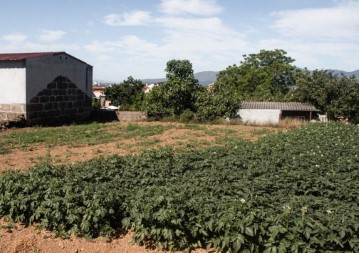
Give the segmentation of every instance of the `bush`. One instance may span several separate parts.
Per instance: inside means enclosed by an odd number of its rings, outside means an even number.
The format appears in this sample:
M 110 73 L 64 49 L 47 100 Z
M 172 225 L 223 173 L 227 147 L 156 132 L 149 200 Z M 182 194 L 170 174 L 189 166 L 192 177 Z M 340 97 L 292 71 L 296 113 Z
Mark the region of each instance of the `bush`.
M 192 110 L 186 109 L 180 116 L 180 122 L 185 123 L 187 123 L 193 121 L 195 116 L 194 112 L 190 111 Z

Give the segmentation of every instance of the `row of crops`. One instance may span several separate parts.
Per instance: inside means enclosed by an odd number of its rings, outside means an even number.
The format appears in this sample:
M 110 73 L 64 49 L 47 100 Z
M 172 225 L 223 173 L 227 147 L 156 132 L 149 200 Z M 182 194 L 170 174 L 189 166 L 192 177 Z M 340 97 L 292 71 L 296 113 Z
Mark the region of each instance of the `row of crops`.
M 96 237 L 101 235 L 110 237 L 130 230 L 134 231 L 134 242 L 172 250 L 188 250 L 201 247 L 223 252 L 359 252 L 359 127 L 336 124 L 311 124 L 299 129 L 270 136 L 253 143 L 242 141 L 228 147 L 214 148 L 182 154 L 175 154 L 170 150 L 151 151 L 137 156 L 102 158 L 74 165 L 56 166 L 43 165 L 25 172 L 8 172 L 0 177 L 0 216 L 7 216 L 16 221 L 39 224 L 61 236 L 74 235 Z

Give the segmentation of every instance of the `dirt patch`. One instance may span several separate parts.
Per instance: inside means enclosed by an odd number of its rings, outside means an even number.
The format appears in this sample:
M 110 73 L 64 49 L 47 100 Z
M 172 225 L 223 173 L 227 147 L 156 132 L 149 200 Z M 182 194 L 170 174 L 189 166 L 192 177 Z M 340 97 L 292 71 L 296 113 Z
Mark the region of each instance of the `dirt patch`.
M 147 249 L 143 246 L 135 245 L 131 243 L 132 233 L 129 233 L 122 237 L 114 239 L 109 242 L 104 238 L 100 238 L 89 240 L 82 238 L 73 238 L 65 240 L 60 238 L 56 238 L 52 233 L 42 230 L 37 230 L 35 226 L 26 227 L 20 224 L 11 224 L 13 228 L 9 229 L 3 228 L 0 231 L 0 252 L 5 253 L 145 253 L 166 252 L 159 249 Z M 203 253 L 207 251 L 199 249 L 193 252 L 197 253 Z M 3 227 L 9 224 L 2 220 L 0 223 Z
M 22 149 L 13 149 L 11 153 L 5 154 L 0 154 L 0 172 L 16 169 L 25 170 L 41 162 L 48 162 L 52 164 L 65 164 L 89 160 L 94 158 L 111 156 L 112 155 L 121 155 L 137 154 L 145 150 L 163 147 L 167 146 L 181 150 L 188 148 L 202 148 L 217 145 L 223 145 L 225 139 L 238 139 L 242 138 L 254 141 L 266 134 L 259 131 L 265 131 L 269 132 L 278 131 L 278 129 L 272 128 L 257 127 L 238 125 L 186 125 L 178 123 L 146 122 L 142 123 L 136 123 L 144 127 L 156 125 L 173 126 L 172 128 L 156 135 L 145 137 L 134 137 L 129 139 L 119 138 L 107 143 L 87 146 L 73 146 L 65 145 L 57 146 L 35 145 Z M 11 129 L 6 131 L 31 131 L 31 128 L 23 129 Z M 119 124 L 128 124 L 126 123 L 116 123 Z

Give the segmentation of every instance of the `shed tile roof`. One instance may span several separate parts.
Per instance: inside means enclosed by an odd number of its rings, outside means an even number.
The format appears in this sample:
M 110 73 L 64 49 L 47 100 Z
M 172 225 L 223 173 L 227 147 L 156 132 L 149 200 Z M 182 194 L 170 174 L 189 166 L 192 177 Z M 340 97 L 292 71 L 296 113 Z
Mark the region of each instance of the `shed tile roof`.
M 241 103 L 241 109 L 270 109 L 275 110 L 275 109 L 279 110 L 288 111 L 318 111 L 313 105 L 308 103 L 290 102 L 251 102 L 245 101 Z

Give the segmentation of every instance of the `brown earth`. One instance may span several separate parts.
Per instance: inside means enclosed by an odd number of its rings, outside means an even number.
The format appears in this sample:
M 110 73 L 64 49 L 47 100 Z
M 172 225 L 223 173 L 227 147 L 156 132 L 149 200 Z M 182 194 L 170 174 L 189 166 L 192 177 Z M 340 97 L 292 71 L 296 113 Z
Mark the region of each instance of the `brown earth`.
M 135 245 L 131 243 L 132 234 L 129 233 L 122 237 L 114 239 L 109 242 L 104 238 L 91 239 L 77 238 L 66 239 L 56 238 L 54 235 L 47 231 L 41 230 L 37 230 L 35 226 L 26 227 L 17 223 L 14 228 L 2 228 L 0 231 L 0 252 L 3 253 L 153 253 L 166 252 L 159 249 L 147 249 L 143 246 Z M 200 249 L 193 252 L 196 253 L 204 253 L 207 251 Z M 3 227 L 7 223 L 2 220 L 0 223 Z
M 251 140 L 256 140 L 262 136 L 253 134 L 253 130 L 269 129 L 269 131 L 277 131 L 278 129 L 270 128 L 245 126 L 241 125 L 206 125 L 207 135 L 198 130 L 175 128 L 167 130 L 161 134 L 144 138 L 124 139 L 119 139 L 109 143 L 90 146 L 70 147 L 65 145 L 52 147 L 50 148 L 43 145 L 33 146 L 27 150 L 17 149 L 13 150 L 11 154 L 4 154 L 0 155 L 0 172 L 11 169 L 16 169 L 25 170 L 39 162 L 47 160 L 54 164 L 62 164 L 83 161 L 102 156 L 119 155 L 126 155 L 140 152 L 145 149 L 167 146 L 178 147 L 195 139 L 199 143 L 207 143 L 203 146 L 209 146 L 216 145 L 217 138 L 228 137 L 221 132 L 229 129 L 237 131 L 237 135 L 231 135 L 230 138 L 245 138 Z M 67 240 L 56 238 L 50 232 L 37 230 L 35 226 L 26 227 L 20 224 L 8 223 L 0 219 L 0 253 L 62 253 L 68 252 L 73 253 L 112 253 L 141 253 L 164 252 L 158 249 L 151 250 L 141 246 L 131 244 L 131 233 L 108 242 L 104 238 L 100 238 L 93 240 L 88 240 L 81 238 L 74 238 Z M 18 129 L 6 131 L 29 131 L 32 129 Z M 148 122 L 141 125 L 162 124 L 168 123 L 154 123 Z M 150 143 L 148 146 L 140 145 L 144 141 Z M 199 253 L 203 253 L 207 251 L 201 249 L 194 252 Z M 151 144 L 152 140 L 156 140 L 155 144 Z M 212 132 L 217 134 L 207 134 Z
M 203 143 L 207 143 L 203 146 L 211 146 L 216 145 L 216 139 L 225 136 L 221 131 L 232 130 L 237 131 L 236 135 L 231 134 L 231 138 L 243 138 L 251 140 L 256 140 L 262 136 L 253 134 L 255 130 L 267 129 L 270 131 L 277 131 L 278 129 L 274 128 L 237 125 L 202 125 L 206 128 L 207 134 L 200 130 L 182 129 L 177 127 L 164 131 L 162 134 L 146 137 L 127 139 L 116 139 L 109 143 L 100 144 L 88 146 L 80 146 L 76 147 L 65 145 L 50 147 L 46 147 L 46 145 L 35 145 L 25 149 L 14 149 L 10 154 L 0 154 L 0 172 L 15 169 L 25 170 L 41 162 L 49 162 L 52 164 L 65 164 L 88 160 L 104 156 L 137 154 L 144 150 L 168 146 L 173 148 L 180 147 L 194 140 Z M 157 125 L 161 124 L 165 125 L 169 123 L 154 122 L 137 123 L 145 126 L 146 125 Z M 7 130 L 8 131 L 32 131 L 28 128 L 23 129 Z M 170 123 L 172 125 L 179 126 L 181 123 Z M 212 134 L 207 133 L 212 131 L 217 133 Z M 151 143 L 145 147 L 146 142 Z M 152 146 L 151 141 L 156 141 Z

